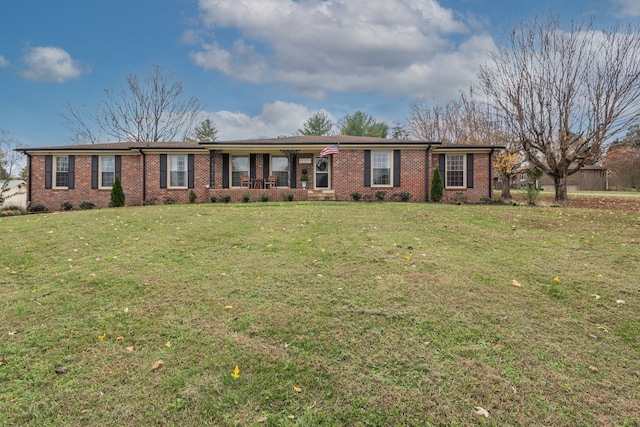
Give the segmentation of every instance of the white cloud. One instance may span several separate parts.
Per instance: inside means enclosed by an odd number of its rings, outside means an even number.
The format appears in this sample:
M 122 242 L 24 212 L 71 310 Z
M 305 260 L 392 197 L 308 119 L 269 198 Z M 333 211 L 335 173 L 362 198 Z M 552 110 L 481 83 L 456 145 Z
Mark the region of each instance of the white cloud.
M 190 53 L 195 63 L 207 70 L 214 70 L 242 81 L 254 83 L 286 82 L 293 85 L 298 91 L 322 96 L 324 91 L 370 91 L 401 95 L 423 93 L 434 88 L 446 91 L 442 84 L 450 85 L 453 91 L 461 85 L 466 86 L 477 71 L 477 64 L 487 51 L 495 46 L 490 36 L 471 35 L 468 27 L 454 16 L 452 10 L 443 8 L 434 0 L 200 0 L 201 18 L 210 41 L 203 41 L 207 36 L 201 28 L 199 48 Z M 230 41 L 217 36 L 222 28 L 236 29 L 241 35 L 239 39 Z M 187 34 L 188 39 L 193 40 L 193 34 Z
M 6 67 L 9 66 L 10 62 L 2 55 L 0 55 L 0 68 Z
M 22 77 L 28 80 L 46 82 L 64 83 L 68 80 L 79 78 L 83 71 L 79 62 L 75 60 L 64 50 L 57 47 L 50 46 L 48 47 L 37 47 L 29 48 L 27 52 L 22 59 L 25 66 L 21 73 Z
M 311 111 L 305 106 L 299 104 L 277 101 L 264 105 L 260 114 L 252 117 L 245 114 L 237 112 L 221 111 L 204 113 L 202 119 L 210 118 L 217 128 L 219 140 L 240 140 L 258 138 L 272 138 L 276 136 L 292 136 L 315 111 Z
M 640 16 L 640 0 L 613 0 L 614 5 L 619 8 L 618 15 L 625 17 L 635 17 Z

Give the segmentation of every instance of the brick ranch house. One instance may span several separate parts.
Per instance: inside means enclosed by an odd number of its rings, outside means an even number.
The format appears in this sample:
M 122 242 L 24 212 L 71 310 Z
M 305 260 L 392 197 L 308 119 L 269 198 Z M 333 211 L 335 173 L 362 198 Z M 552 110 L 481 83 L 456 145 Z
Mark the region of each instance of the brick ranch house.
M 128 206 L 167 202 L 188 203 L 191 190 L 198 196 L 196 202 L 208 202 L 214 197 L 229 196 L 232 202 L 242 201 L 247 193 L 252 201 L 259 201 L 265 193 L 271 201 L 282 200 L 284 195 L 292 194 L 295 200 L 331 200 L 348 201 L 355 192 L 373 197 L 376 192 L 384 191 L 388 201 L 394 193 L 407 192 L 415 202 L 428 202 L 433 169 L 439 166 L 445 185 L 444 200 L 463 200 L 474 204 L 492 196 L 492 155 L 503 147 L 491 146 L 449 145 L 433 142 L 346 136 L 294 136 L 288 137 L 234 141 L 196 142 L 115 143 L 23 148 L 16 150 L 27 155 L 27 195 L 30 206 L 41 204 L 50 210 L 59 210 L 62 203 L 69 202 L 76 208 L 85 200 L 100 208 L 108 206 L 115 176 L 119 176 Z M 321 149 L 339 143 L 339 153 L 320 158 Z M 306 190 L 301 187 L 302 169 L 307 169 L 308 182 Z M 270 176 L 278 177 L 275 185 L 266 185 Z M 250 177 L 250 183 L 242 182 L 241 177 Z

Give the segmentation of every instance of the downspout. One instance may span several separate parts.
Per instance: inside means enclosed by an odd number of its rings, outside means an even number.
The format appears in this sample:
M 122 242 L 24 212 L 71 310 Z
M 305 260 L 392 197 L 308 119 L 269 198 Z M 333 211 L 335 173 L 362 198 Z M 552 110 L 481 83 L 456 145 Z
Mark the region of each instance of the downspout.
M 430 180 L 429 182 L 430 176 L 429 170 L 430 160 L 430 153 L 431 145 L 429 144 L 427 149 L 426 152 L 426 163 L 425 167 L 426 175 L 426 193 L 425 202 L 429 202 L 430 192 Z
M 489 154 L 488 176 L 489 184 L 489 188 L 488 192 L 489 192 L 488 196 L 490 200 L 492 199 L 493 191 L 492 169 L 492 155 L 495 149 L 496 148 L 491 148 L 491 150 Z
M 27 156 L 28 172 L 27 193 L 27 209 L 29 208 L 31 204 L 32 186 L 32 156 L 29 154 L 25 152 Z
M 146 156 L 143 150 L 139 149 L 140 154 L 142 155 L 143 165 L 142 189 L 142 204 L 144 205 L 146 201 L 147 197 L 146 196 Z

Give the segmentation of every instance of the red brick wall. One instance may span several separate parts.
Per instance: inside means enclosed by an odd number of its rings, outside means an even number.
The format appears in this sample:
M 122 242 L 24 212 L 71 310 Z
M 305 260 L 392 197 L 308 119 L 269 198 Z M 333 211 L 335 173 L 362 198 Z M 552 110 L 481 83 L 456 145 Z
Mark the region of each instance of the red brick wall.
M 401 174 L 400 187 L 380 186 L 364 187 L 364 150 L 353 151 L 349 150 L 344 150 L 333 156 L 332 170 L 333 170 L 332 184 L 338 200 L 351 200 L 351 194 L 358 191 L 362 196 L 371 195 L 375 201 L 375 193 L 379 191 L 386 191 L 385 200 L 390 200 L 392 195 L 399 192 L 407 192 L 411 194 L 411 201 L 424 202 L 426 197 L 426 173 L 425 166 L 426 152 L 419 150 L 405 150 L 401 152 Z
M 443 201 L 448 202 L 457 202 L 460 198 L 469 203 L 480 203 L 482 199 L 490 197 L 491 193 L 491 188 L 492 176 L 487 177 L 487 174 L 492 174 L 492 168 L 488 168 L 492 161 L 492 155 L 488 153 L 474 153 L 474 180 L 474 184 L 473 188 L 468 188 L 444 189 Z M 433 174 L 433 170 L 439 167 L 439 154 L 433 153 L 431 157 L 430 173 Z

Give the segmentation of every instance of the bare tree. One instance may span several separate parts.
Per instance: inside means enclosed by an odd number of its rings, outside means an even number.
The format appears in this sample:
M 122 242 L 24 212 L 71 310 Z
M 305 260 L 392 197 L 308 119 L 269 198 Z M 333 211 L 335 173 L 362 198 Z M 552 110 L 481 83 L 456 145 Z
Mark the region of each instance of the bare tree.
M 15 151 L 19 143 L 16 139 L 11 136 L 10 132 L 4 129 L 0 129 L 0 180 L 6 180 L 16 176 L 18 167 L 19 167 L 22 160 L 22 154 Z
M 149 142 L 183 140 L 191 131 L 204 107 L 203 103 L 196 97 L 186 97 L 182 83 L 176 79 L 173 72 L 161 65 L 153 65 L 148 75 L 142 78 L 135 74 L 125 74 L 125 86 L 117 89 L 104 89 L 106 97 L 98 106 L 95 113 L 86 114 L 67 103 L 62 117 L 65 125 L 71 134 L 70 140 L 75 143 L 95 143 L 100 141 L 97 130 L 120 142 Z M 179 134 L 183 134 L 181 138 L 176 138 Z
M 640 118 L 640 29 L 637 23 L 617 24 L 610 29 L 596 30 L 592 21 L 582 22 L 572 21 L 566 31 L 557 17 L 551 16 L 545 20 L 535 19 L 512 32 L 506 45 L 491 53 L 489 65 L 481 67 L 479 77 L 481 87 L 517 137 L 529 163 L 541 169 L 554 179 L 556 201 L 567 200 L 566 178 L 586 165 L 595 164 L 601 157 L 605 141 Z
M 490 145 L 502 144 L 509 139 L 505 131 L 504 125 L 491 106 L 476 99 L 472 87 L 467 91 L 460 91 L 457 99 L 444 102 L 440 100 L 435 96 L 430 97 L 424 96 L 410 105 L 410 111 L 407 120 L 407 126 L 412 132 L 414 137 L 424 140 L 455 144 Z

